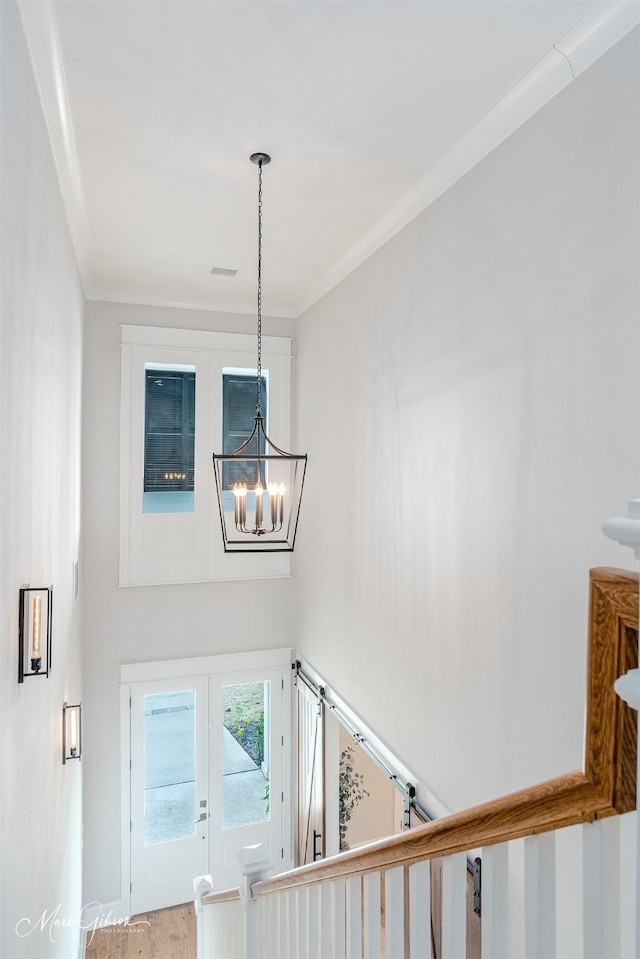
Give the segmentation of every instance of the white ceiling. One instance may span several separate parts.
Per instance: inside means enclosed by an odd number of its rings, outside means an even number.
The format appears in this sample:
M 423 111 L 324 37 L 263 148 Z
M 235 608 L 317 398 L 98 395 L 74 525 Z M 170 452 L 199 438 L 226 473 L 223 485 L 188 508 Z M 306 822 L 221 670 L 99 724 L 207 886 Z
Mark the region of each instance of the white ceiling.
M 247 159 L 254 150 L 269 152 L 274 160 L 264 171 L 264 313 L 297 316 L 528 116 L 640 18 L 638 2 L 599 3 L 565 0 L 304 0 L 24 0 L 21 10 L 47 115 L 74 242 L 88 297 L 254 312 L 256 276 L 256 167 Z M 238 269 L 235 278 L 211 276 L 211 266 Z

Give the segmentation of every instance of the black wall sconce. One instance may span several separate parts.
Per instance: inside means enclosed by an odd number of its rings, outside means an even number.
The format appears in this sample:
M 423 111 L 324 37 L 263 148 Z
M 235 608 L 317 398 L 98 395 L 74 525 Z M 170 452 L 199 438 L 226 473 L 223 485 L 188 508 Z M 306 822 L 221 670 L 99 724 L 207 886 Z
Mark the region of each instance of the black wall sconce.
M 52 599 L 53 586 L 40 588 L 24 587 L 20 589 L 19 612 L 19 635 L 18 682 L 22 683 L 26 677 L 37 676 L 48 677 L 51 667 L 51 645 Z
M 82 703 L 71 705 L 65 702 L 63 705 L 63 716 L 62 739 L 63 747 L 62 751 L 63 755 L 62 761 L 64 765 L 69 760 L 76 759 L 80 760 L 82 753 Z

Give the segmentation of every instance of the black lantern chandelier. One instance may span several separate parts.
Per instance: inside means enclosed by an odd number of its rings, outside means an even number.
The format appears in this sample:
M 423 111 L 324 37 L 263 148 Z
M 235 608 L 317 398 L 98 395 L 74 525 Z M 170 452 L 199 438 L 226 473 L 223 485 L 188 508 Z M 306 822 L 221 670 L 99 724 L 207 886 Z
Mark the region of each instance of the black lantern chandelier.
M 255 153 L 249 159 L 258 166 L 258 233 L 256 409 L 252 432 L 246 441 L 235 450 L 212 455 L 225 552 L 273 552 L 292 551 L 294 547 L 307 460 L 306 454 L 287 453 L 272 442 L 266 433 L 262 397 L 262 169 L 272 160 L 266 153 Z

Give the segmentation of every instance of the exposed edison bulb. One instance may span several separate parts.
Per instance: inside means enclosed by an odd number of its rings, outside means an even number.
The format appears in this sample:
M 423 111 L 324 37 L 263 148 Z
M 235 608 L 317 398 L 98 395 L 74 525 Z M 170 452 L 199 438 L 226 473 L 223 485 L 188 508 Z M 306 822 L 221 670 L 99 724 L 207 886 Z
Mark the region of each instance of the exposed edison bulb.
M 241 528 L 244 524 L 246 519 L 246 503 L 247 487 L 245 483 L 234 483 L 232 490 L 234 497 L 234 521 L 237 528 Z
M 41 615 L 42 601 L 40 596 L 35 596 L 33 602 L 32 625 L 32 657 L 38 659 L 41 655 Z
M 70 751 L 72 756 L 75 756 L 77 749 L 77 717 L 76 710 L 72 709 L 70 713 Z

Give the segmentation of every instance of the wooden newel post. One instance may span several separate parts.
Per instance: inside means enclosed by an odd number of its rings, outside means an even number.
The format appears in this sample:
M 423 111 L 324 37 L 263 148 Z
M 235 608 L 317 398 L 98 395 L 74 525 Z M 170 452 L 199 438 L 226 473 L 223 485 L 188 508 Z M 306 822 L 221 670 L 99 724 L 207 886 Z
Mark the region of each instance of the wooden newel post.
M 242 848 L 237 854 L 242 868 L 243 879 L 239 888 L 241 901 L 246 912 L 246 959 L 258 959 L 258 939 L 257 900 L 252 897 L 252 887 L 253 883 L 266 879 L 268 872 L 275 869 L 270 859 L 265 844 L 262 843 Z
M 638 744 L 640 745 L 640 669 L 631 669 L 613 684 L 617 694 L 632 708 L 639 712 Z M 637 884 L 635 928 L 635 959 L 640 959 L 640 810 L 640 762 L 638 762 L 638 771 L 636 801 L 636 812 L 638 831 L 636 866 Z M 640 757 L 640 748 L 638 752 Z

